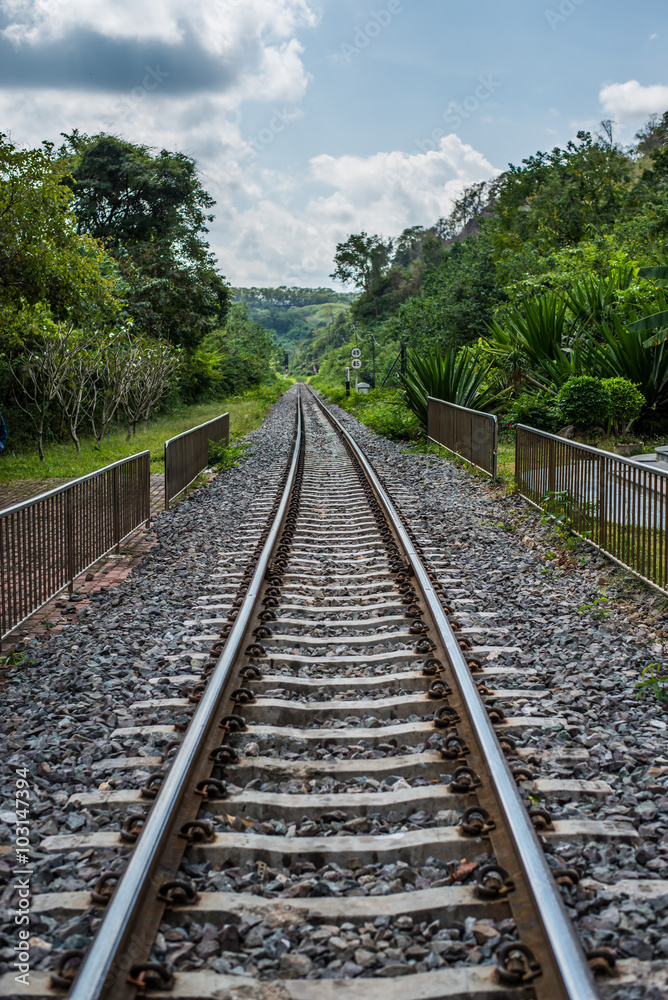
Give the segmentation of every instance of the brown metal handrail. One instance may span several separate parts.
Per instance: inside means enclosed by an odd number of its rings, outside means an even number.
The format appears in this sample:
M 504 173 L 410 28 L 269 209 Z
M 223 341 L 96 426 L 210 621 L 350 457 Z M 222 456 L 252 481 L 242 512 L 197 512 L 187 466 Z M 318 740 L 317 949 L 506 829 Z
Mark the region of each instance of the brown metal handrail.
M 521 493 L 531 503 L 552 513 L 563 511 L 571 529 L 619 564 L 663 593 L 668 593 L 668 526 L 667 522 L 668 472 L 657 468 L 648 468 L 638 462 L 522 425 L 517 425 L 515 478 Z
M 0 641 L 27 618 L 67 586 L 72 592 L 74 579 L 114 548 L 143 522 L 150 523 L 150 454 L 146 451 L 117 462 L 48 492 L 0 511 Z
M 429 439 L 444 447 L 495 479 L 497 474 L 498 424 L 497 418 L 492 414 L 463 407 L 428 396 L 428 421 L 427 432 Z
M 223 440 L 229 445 L 229 412 L 189 430 L 165 442 L 165 509 L 168 510 L 170 501 L 190 485 L 208 465 L 208 444 L 210 440 L 216 442 Z

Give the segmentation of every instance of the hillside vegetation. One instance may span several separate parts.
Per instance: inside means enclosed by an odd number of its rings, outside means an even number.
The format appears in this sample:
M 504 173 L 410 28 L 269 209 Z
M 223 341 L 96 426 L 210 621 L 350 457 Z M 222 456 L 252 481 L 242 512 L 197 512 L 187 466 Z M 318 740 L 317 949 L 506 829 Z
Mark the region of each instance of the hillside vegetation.
M 355 297 L 354 293 L 337 292 L 329 288 L 307 289 L 283 286 L 278 288 L 233 288 L 232 292 L 235 302 L 243 304 L 247 308 L 249 317 L 270 331 L 276 343 L 289 358 L 290 373 L 297 375 L 316 374 L 318 363 L 311 349 L 312 342 L 327 334 L 336 324 L 340 324 L 346 320 Z
M 429 228 L 415 226 L 393 238 L 359 231 L 337 246 L 333 279 L 358 291 L 348 314 L 305 347 L 318 371 L 314 382 L 338 396 L 353 346 L 362 347 L 361 377 L 373 385 L 372 346 L 376 356 L 376 390 L 360 405 L 362 414 L 384 413 L 400 437 L 424 429 L 424 398 L 428 393 L 464 405 L 499 412 L 507 428 L 521 421 L 553 432 L 569 424 L 579 436 L 664 435 L 668 427 L 668 112 L 651 118 L 628 149 L 616 143 L 614 122 L 603 122 L 597 135 L 582 131 L 562 149 L 536 153 L 489 182 L 481 182 L 464 190 L 447 219 L 439 219 Z M 409 357 L 405 376 L 393 373 L 380 396 L 380 382 L 403 342 Z M 412 426 L 398 414 L 407 404 L 416 418 Z

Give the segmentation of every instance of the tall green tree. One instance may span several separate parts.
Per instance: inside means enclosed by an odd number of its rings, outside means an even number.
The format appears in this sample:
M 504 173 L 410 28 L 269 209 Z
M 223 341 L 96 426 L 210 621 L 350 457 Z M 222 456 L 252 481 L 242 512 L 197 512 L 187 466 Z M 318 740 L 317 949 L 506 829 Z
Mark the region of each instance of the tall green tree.
M 225 323 L 231 290 L 218 271 L 206 238 L 214 202 L 199 181 L 195 160 L 184 154 L 162 150 L 155 155 L 149 148 L 103 134 L 90 137 L 74 132 L 66 138 L 61 154 L 68 166 L 79 232 L 103 241 L 120 265 L 127 282 L 127 308 L 137 327 L 147 334 L 193 350 L 209 332 Z
M 385 240 L 379 235 L 370 236 L 363 230 L 360 234 L 353 234 L 343 243 L 337 244 L 334 260 L 336 266 L 330 277 L 344 284 L 352 284 L 368 295 L 372 295 L 375 287 L 381 280 L 388 266 L 393 245 L 391 240 Z
M 52 143 L 44 143 L 37 149 L 21 149 L 0 133 L 0 313 L 2 342 L 22 340 L 33 326 L 32 312 L 37 306 L 46 307 L 56 320 L 99 323 L 113 319 L 117 309 L 117 276 L 115 264 L 97 240 L 79 230 L 74 212 L 74 201 L 71 191 L 64 183 L 67 167 L 54 152 Z
M 593 139 L 590 133 L 582 131 L 563 149 L 557 147 L 549 153 L 540 152 L 522 161 L 522 167 L 510 166 L 498 188 L 495 212 L 502 233 L 510 233 L 537 246 L 575 245 L 585 236 L 590 227 L 612 224 L 618 217 L 628 196 L 628 185 L 631 175 L 631 161 L 624 152 L 611 143 Z
M 492 244 L 484 232 L 479 236 L 472 236 L 460 243 L 456 242 L 451 245 L 441 264 L 426 277 L 420 297 L 411 298 L 399 311 L 399 318 L 407 341 L 411 344 L 438 344 L 450 347 L 473 343 L 480 337 L 486 335 L 496 309 L 506 298 L 496 279 Z

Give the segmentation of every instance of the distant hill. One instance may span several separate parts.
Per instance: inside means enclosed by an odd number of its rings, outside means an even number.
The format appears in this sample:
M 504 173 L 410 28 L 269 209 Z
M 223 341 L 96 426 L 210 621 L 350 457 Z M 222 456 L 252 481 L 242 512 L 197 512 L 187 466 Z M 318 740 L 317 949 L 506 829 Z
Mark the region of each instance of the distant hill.
M 256 287 L 232 289 L 234 301 L 246 304 L 250 317 L 270 330 L 276 342 L 292 356 L 296 349 L 333 325 L 341 315 L 346 319 L 351 305 L 357 293 L 343 293 L 327 288 L 314 289 L 282 286 L 277 288 L 264 288 Z

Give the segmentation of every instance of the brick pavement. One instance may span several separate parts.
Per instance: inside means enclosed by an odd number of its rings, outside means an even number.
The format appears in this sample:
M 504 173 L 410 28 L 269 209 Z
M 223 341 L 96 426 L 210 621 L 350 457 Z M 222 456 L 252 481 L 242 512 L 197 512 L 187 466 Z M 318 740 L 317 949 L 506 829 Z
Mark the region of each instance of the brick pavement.
M 52 478 L 41 480 L 9 480 L 5 482 L 0 482 L 0 511 L 16 504 L 35 497 L 73 481 L 73 478 L 57 479 Z M 150 490 L 151 494 L 151 510 L 152 514 L 164 509 L 164 474 L 151 474 L 150 478 L 151 482 Z
M 116 585 L 126 578 L 156 543 L 155 530 L 142 527 L 133 532 L 121 545 L 119 553 L 112 553 L 100 560 L 75 580 L 71 597 L 65 590 L 53 598 L 14 630 L 2 643 L 2 656 L 15 652 L 21 652 L 26 643 L 36 638 L 47 642 L 50 636 L 60 633 L 76 614 L 77 610 L 89 603 L 93 594 Z M 151 474 L 151 508 L 152 518 L 159 516 L 164 509 L 164 474 Z M 193 490 L 188 490 L 169 505 L 172 506 Z M 48 488 L 53 488 L 54 481 L 50 479 Z M 210 473 L 209 480 L 215 477 Z M 30 495 L 37 495 L 33 490 Z

